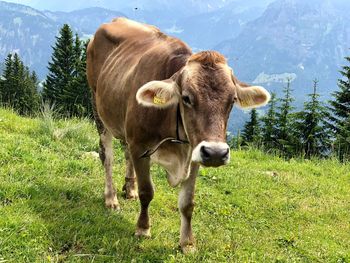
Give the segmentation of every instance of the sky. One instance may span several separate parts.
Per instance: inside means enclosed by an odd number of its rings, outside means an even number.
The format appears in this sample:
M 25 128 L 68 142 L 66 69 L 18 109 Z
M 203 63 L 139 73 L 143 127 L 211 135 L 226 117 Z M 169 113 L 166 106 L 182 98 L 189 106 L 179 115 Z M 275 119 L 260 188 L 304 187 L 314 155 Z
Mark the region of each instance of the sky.
M 110 2 L 108 3 L 118 2 L 118 0 L 108 0 L 110 1 L 102 0 L 5 0 L 3 1 L 21 4 L 30 6 L 36 9 L 42 10 L 49 9 L 47 10 L 58 11 L 71 11 L 77 9 L 78 9 L 83 6 L 84 7 L 98 6 L 102 6 L 105 4 L 102 2 Z
M 168 5 L 176 5 L 177 3 L 182 4 L 190 2 L 197 4 L 201 3 L 201 0 L 139 0 L 0 0 L 3 1 L 22 4 L 27 5 L 39 10 L 64 11 L 71 11 L 84 8 L 91 7 L 102 7 L 118 11 L 131 10 L 136 6 L 140 7 L 144 6 L 145 7 L 153 4 L 158 1 L 161 3 Z M 239 2 L 240 1 L 250 3 L 250 2 L 263 3 L 268 3 L 274 0 L 205 0 L 211 6 L 220 6 L 221 4 L 235 1 Z M 348 1 L 350 0 L 343 0 Z

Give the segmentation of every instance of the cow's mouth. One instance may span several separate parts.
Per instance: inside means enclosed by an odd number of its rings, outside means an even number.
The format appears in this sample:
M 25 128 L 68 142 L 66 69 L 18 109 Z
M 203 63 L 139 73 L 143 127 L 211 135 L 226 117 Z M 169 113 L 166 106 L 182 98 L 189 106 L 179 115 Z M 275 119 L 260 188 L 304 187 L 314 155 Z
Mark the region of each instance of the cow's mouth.
M 192 153 L 192 161 L 195 162 L 199 163 L 204 166 L 209 167 L 218 167 L 224 165 L 228 163 L 230 159 L 230 151 L 229 147 L 227 143 L 219 142 L 211 142 L 203 141 L 197 145 L 194 149 Z

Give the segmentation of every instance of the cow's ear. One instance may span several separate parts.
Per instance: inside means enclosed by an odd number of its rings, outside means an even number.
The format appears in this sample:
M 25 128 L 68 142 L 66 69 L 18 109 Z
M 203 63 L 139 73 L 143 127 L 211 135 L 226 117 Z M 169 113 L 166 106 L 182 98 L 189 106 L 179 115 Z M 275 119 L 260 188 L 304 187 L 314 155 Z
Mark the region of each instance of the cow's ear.
M 236 91 L 237 89 L 237 101 L 238 107 L 246 109 L 249 108 L 254 108 L 266 105 L 269 101 L 271 96 L 267 90 L 260 86 L 253 86 L 241 87 L 238 85 Z
M 175 82 L 171 80 L 166 80 L 162 81 L 152 81 L 147 83 L 140 88 L 137 93 L 136 96 L 138 103 L 144 106 L 149 107 L 165 108 L 178 103 L 177 87 Z

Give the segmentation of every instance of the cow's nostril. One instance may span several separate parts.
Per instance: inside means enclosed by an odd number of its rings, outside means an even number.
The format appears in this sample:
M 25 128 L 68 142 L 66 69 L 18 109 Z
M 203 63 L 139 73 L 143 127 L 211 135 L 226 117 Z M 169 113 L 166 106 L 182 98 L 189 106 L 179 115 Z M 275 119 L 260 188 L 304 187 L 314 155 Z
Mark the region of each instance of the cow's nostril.
M 224 161 L 225 160 L 228 158 L 229 152 L 229 148 L 225 149 L 224 148 L 221 152 L 221 157 Z
M 203 142 L 195 148 L 192 155 L 192 160 L 199 163 L 204 166 L 209 167 L 216 167 L 227 164 L 230 158 L 230 149 L 226 143 L 210 142 Z
M 210 148 L 208 147 L 202 146 L 201 149 L 201 154 L 203 158 L 208 159 L 211 157 Z
M 229 153 L 229 148 L 217 149 L 209 147 L 203 146 L 201 148 L 201 155 L 204 160 L 212 159 L 221 160 L 227 160 Z

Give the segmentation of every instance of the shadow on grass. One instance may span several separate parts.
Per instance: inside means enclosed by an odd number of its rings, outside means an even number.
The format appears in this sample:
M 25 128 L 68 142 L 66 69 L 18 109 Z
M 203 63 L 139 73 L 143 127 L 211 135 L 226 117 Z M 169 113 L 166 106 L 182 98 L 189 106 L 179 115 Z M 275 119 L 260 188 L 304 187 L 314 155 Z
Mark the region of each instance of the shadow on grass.
M 138 201 L 122 201 L 126 207 L 124 211 L 118 212 L 109 210 L 104 207 L 104 202 L 102 196 L 98 197 L 88 190 L 86 186 L 72 185 L 61 185 L 46 183 L 48 184 L 37 184 L 29 190 L 31 196 L 28 203 L 33 212 L 37 214 L 41 219 L 40 224 L 46 229 L 46 233 L 49 245 L 47 253 L 53 255 L 61 261 L 92 260 L 99 259 L 99 262 L 129 261 L 133 259 L 144 261 L 160 262 L 167 258 L 168 254 L 176 254 L 177 250 L 167 248 L 155 243 L 153 239 L 138 239 L 134 236 L 135 224 L 139 205 Z M 120 201 L 123 198 L 118 196 Z

